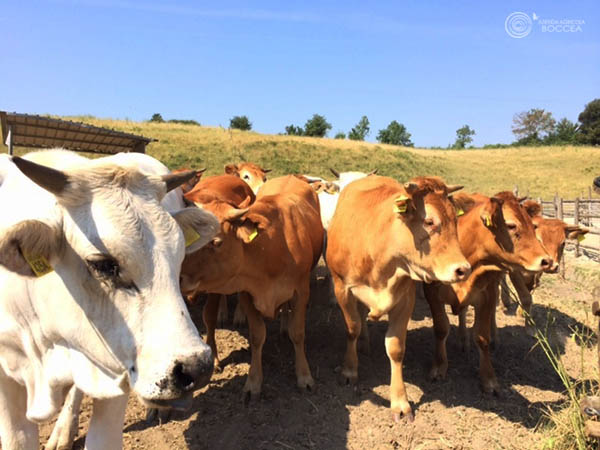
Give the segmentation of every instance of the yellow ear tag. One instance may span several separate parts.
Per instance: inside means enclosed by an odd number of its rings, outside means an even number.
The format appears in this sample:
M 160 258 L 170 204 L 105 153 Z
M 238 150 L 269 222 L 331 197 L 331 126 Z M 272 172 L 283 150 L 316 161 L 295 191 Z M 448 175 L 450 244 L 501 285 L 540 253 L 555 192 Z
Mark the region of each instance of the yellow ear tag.
M 406 197 L 408 196 L 402 195 L 398 197 L 394 200 L 396 202 L 408 200 L 410 198 Z
M 396 213 L 406 213 L 407 207 L 407 205 L 406 204 L 400 205 L 396 205 L 398 204 L 394 205 L 393 211 Z
M 490 227 L 492 223 L 489 215 L 487 215 L 483 217 L 484 225 L 485 223 L 486 227 Z
M 258 234 L 258 230 L 256 227 L 255 229 L 248 237 L 248 242 L 252 242 L 257 236 Z
M 48 261 L 44 256 L 38 256 L 34 257 L 24 253 L 23 255 L 25 259 L 30 266 L 32 270 L 37 277 L 40 277 L 49 273 L 53 271 L 52 267 Z
M 465 214 L 463 209 L 457 209 L 456 212 L 456 216 L 459 217 Z
M 580 242 L 584 240 L 585 238 L 585 236 L 580 234 L 580 235 L 577 236 L 578 243 L 579 242 Z
M 200 239 L 200 236 L 194 228 L 190 227 L 187 228 L 183 230 L 185 242 L 185 246 L 188 247 Z

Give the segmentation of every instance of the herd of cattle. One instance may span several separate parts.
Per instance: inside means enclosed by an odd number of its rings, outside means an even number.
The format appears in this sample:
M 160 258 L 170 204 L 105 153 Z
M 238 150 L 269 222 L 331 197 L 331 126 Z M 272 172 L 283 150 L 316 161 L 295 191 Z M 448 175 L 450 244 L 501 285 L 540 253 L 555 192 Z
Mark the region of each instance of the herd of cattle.
M 238 294 L 239 306 L 235 316 L 248 318 L 251 364 L 243 392 L 252 399 L 260 395 L 263 378 L 262 350 L 266 337 L 265 318 L 272 319 L 279 314 L 294 347 L 297 384 L 302 389 L 312 389 L 314 382 L 305 352 L 305 317 L 309 298 L 311 271 L 323 255 L 347 329 L 347 347 L 340 374 L 348 384 L 358 381 L 357 344 L 368 345 L 367 320 L 388 319 L 385 346 L 391 365 L 390 401 L 394 419 L 413 418 L 403 380 L 402 367 L 409 318 L 414 306 L 417 283 L 421 281 L 434 321 L 435 349 L 431 378 L 445 378 L 447 371 L 446 339 L 450 330 L 445 304 L 460 316 L 460 337 L 467 338 L 464 312 L 469 304 L 476 308 L 472 335 L 480 354 L 479 369 L 484 392 L 496 392 L 499 385 L 489 356 L 500 286 L 508 273 L 528 313 L 531 305 L 531 293 L 543 272 L 556 272 L 567 239 L 583 236 L 588 230 L 553 219 L 542 218 L 539 204 L 503 191 L 491 197 L 457 192 L 463 187 L 445 184 L 439 177 L 416 177 L 404 183 L 372 173 L 334 172 L 336 181 L 296 174 L 267 180 L 267 171 L 252 163 L 228 164 L 223 175 L 203 177 L 201 171 L 169 171 L 162 163 L 144 154 L 120 154 L 93 160 L 59 149 L 31 153 L 23 157 L 0 156 L 0 345 L 0 436 L 3 449 L 38 449 L 38 424 L 60 414 L 46 448 L 71 448 L 83 393 L 95 399 L 85 447 L 91 449 L 121 448 L 123 423 L 128 394 L 132 389 L 149 408 L 189 408 L 194 391 L 206 385 L 219 361 L 215 331 L 227 294 Z M 203 343 L 185 305 L 200 293 L 207 294 L 202 316 L 208 335 Z

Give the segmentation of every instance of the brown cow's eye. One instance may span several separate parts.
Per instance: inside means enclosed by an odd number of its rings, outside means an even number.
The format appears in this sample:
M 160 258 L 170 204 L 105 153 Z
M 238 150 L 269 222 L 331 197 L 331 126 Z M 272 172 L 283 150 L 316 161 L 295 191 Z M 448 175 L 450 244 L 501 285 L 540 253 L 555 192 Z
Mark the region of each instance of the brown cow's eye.
M 507 222 L 506 224 L 508 229 L 511 231 L 513 231 L 517 229 L 517 225 L 516 224 L 511 222 Z
M 433 226 L 435 222 L 434 221 L 432 218 L 426 218 L 424 222 L 426 226 Z

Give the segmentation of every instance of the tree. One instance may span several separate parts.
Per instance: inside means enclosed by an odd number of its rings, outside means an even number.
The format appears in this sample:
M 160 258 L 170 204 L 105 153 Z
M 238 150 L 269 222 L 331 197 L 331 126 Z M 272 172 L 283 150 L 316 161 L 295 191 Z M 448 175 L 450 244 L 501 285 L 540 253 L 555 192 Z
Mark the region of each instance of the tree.
M 473 136 L 477 133 L 467 125 L 465 125 L 457 130 L 456 131 L 456 139 L 453 148 L 460 149 L 464 149 L 467 145 L 473 141 L 472 135 Z
M 152 122 L 163 123 L 164 121 L 160 113 L 157 113 L 153 114 L 150 120 L 150 122 Z
M 327 122 L 325 117 L 318 114 L 314 114 L 312 118 L 307 121 L 304 127 L 304 135 L 308 136 L 317 137 L 322 137 L 326 136 L 328 130 L 332 128 L 331 124 Z
M 377 140 L 382 143 L 387 144 L 400 145 L 408 147 L 412 147 L 415 145 L 410 141 L 411 135 L 403 124 L 398 123 L 397 121 L 393 120 L 385 129 L 379 130 Z
M 304 134 L 304 130 L 300 127 L 292 124 L 290 125 L 285 127 L 285 133 L 286 135 L 303 136 Z
M 252 124 L 249 120 L 247 116 L 243 115 L 245 116 L 234 116 L 234 117 L 230 119 L 230 124 L 229 128 L 234 129 L 238 129 L 243 131 L 247 131 L 252 129 Z
M 600 145 L 600 99 L 595 99 L 586 105 L 583 112 L 579 115 L 578 119 L 580 123 L 579 132 L 579 142 L 590 145 Z
M 346 134 L 342 131 L 336 132 L 335 139 L 346 139 Z
M 365 137 L 369 134 L 370 130 L 369 121 L 367 116 L 363 116 L 358 123 L 348 134 L 348 138 L 352 140 L 364 141 Z
M 551 113 L 541 109 L 534 109 L 516 114 L 513 118 L 513 122 L 512 131 L 518 139 L 519 143 L 528 144 L 540 143 L 542 139 L 553 131 L 555 126 L 556 122 Z
M 578 131 L 579 127 L 575 124 L 566 118 L 563 118 L 557 123 L 553 132 L 551 133 L 544 139 L 544 143 L 549 145 L 564 144 L 570 144 L 575 143 L 578 135 Z

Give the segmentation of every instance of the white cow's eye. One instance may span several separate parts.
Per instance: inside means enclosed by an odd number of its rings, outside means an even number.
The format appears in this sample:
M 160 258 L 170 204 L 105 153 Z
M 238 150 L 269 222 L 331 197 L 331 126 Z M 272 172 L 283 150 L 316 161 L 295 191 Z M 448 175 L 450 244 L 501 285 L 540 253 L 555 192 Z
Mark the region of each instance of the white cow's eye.
M 244 181 L 245 180 L 249 180 L 250 179 L 249 174 L 248 176 L 247 174 L 243 176 Z
M 98 274 L 103 277 L 110 278 L 118 278 L 120 269 L 117 261 L 111 258 L 105 258 L 103 259 L 91 260 L 87 262 L 93 270 Z

